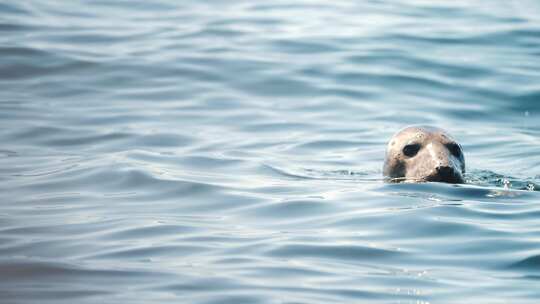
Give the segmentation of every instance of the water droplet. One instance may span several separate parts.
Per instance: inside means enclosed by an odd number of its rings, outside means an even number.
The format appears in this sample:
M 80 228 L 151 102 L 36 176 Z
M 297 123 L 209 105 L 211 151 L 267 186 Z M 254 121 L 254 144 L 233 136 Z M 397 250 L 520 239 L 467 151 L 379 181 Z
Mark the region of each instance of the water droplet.
M 509 190 L 511 186 L 511 184 L 509 180 L 505 179 L 503 180 L 504 190 Z

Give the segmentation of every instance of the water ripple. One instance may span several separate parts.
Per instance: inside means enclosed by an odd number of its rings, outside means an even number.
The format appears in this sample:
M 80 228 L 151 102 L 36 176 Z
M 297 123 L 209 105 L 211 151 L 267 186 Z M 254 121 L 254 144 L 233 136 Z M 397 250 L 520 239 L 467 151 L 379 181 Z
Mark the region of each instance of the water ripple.
M 0 293 L 5 303 L 163 303 L 333 303 L 338 302 L 401 303 L 538 303 L 540 214 L 539 91 L 540 6 L 532 0 L 482 2 L 460 1 L 438 3 L 419 0 L 336 2 L 309 1 L 260 3 L 240 1 L 129 1 L 80 1 L 64 3 L 35 0 L 0 4 L 0 251 Z M 449 130 L 464 147 L 467 163 L 466 184 L 384 184 L 381 170 L 387 139 L 406 124 L 432 124 Z

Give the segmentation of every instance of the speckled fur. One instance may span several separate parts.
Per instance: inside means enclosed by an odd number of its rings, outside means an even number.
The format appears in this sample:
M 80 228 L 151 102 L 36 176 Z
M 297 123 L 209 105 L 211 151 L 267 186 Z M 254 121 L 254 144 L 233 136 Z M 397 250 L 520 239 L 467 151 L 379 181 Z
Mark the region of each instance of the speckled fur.
M 463 175 L 465 172 L 465 161 L 461 147 L 447 132 L 439 128 L 428 126 L 410 126 L 399 131 L 391 138 L 387 146 L 383 174 L 391 181 L 397 182 L 401 181 L 414 182 L 420 182 L 433 181 L 455 183 L 464 183 Z M 420 144 L 420 149 L 417 154 L 412 157 L 405 156 L 402 149 L 408 144 Z M 458 145 L 461 153 L 456 156 L 447 148 L 453 144 Z M 452 172 L 451 174 L 443 175 L 436 169 L 438 168 L 445 167 Z

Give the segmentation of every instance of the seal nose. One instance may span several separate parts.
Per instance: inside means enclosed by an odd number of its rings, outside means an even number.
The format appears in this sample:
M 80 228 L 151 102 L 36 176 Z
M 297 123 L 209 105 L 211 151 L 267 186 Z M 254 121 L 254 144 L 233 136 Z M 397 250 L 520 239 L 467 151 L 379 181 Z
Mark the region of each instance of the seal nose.
M 458 173 L 454 167 L 448 166 L 437 166 L 436 169 L 436 174 L 437 176 L 439 181 L 447 182 L 452 183 L 461 183 L 464 181 L 463 180 L 460 173 Z
M 455 174 L 455 170 L 451 167 L 447 166 L 439 166 L 435 168 L 438 175 L 442 177 L 447 176 L 449 176 Z

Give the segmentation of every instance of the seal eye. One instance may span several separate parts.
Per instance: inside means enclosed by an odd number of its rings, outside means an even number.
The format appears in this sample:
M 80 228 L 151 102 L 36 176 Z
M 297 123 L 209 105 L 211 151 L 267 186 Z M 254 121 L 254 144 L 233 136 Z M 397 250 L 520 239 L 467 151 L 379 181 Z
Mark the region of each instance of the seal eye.
M 409 144 L 404 147 L 403 150 L 404 155 L 408 157 L 412 157 L 416 155 L 420 149 L 420 145 L 418 144 Z
M 459 158 L 462 154 L 460 146 L 456 143 L 451 143 L 447 144 L 448 151 L 450 151 L 452 155 Z

